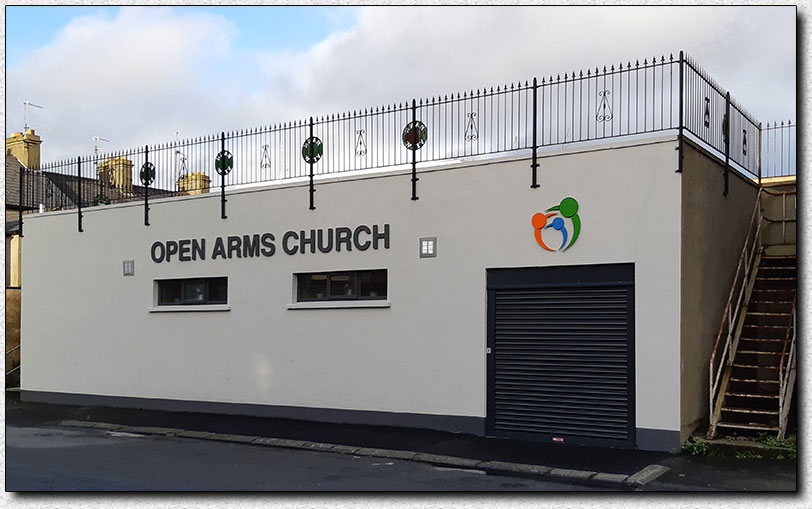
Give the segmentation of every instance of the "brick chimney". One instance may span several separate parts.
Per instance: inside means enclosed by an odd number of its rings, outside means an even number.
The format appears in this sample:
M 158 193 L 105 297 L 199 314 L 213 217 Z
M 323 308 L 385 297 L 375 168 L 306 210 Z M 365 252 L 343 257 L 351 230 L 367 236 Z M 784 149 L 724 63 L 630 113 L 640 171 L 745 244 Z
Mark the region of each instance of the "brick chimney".
M 114 157 L 106 159 L 99 163 L 98 168 L 98 174 L 100 182 L 104 185 L 116 188 L 123 193 L 132 193 L 132 171 L 133 165 L 132 161 L 127 158 L 123 157 Z
M 15 157 L 20 161 L 28 168 L 39 168 L 40 164 L 40 145 L 42 141 L 40 137 L 36 135 L 33 129 L 27 129 L 24 134 L 21 132 L 16 132 L 6 139 L 6 153 Z
M 190 195 L 209 193 L 210 179 L 204 172 L 192 172 L 190 173 L 181 175 L 178 180 L 178 190 L 186 193 Z

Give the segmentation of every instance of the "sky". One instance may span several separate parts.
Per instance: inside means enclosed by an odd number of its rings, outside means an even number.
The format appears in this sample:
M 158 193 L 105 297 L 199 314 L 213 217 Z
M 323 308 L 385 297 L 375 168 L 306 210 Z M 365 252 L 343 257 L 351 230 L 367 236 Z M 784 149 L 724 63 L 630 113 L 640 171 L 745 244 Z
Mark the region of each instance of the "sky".
M 43 162 L 93 153 L 93 135 L 109 139 L 108 149 L 123 149 L 187 138 L 368 107 L 558 74 L 686 51 L 760 121 L 796 120 L 796 7 L 352 7 L 105 7 L 6 6 L 6 134 L 23 130 L 23 100 L 42 105 L 44 109 L 28 108 L 27 123 L 43 137 Z

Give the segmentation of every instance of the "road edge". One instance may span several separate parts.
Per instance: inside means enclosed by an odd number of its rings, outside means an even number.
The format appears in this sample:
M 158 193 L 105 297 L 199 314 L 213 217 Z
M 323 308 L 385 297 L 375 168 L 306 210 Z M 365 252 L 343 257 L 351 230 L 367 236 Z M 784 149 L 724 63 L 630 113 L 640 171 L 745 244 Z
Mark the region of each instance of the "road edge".
M 622 489 L 639 489 L 658 478 L 670 469 L 666 466 L 651 464 L 631 475 L 550 467 L 539 465 L 483 460 L 408 451 L 372 448 L 289 439 L 194 431 L 175 428 L 144 426 L 132 426 L 90 421 L 62 420 L 59 425 L 69 427 L 89 428 L 119 432 L 198 439 L 271 447 L 299 449 L 421 462 L 443 467 L 460 468 L 480 470 L 490 475 L 507 475 L 521 477 L 539 478 Z

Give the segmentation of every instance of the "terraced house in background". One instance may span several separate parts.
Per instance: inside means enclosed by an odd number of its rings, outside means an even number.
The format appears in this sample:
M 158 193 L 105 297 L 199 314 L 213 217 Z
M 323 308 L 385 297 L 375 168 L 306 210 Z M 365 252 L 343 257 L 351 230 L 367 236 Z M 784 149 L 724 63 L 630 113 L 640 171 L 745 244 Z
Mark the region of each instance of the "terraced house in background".
M 675 450 L 693 431 L 709 426 L 710 433 L 766 431 L 784 435 L 791 414 L 795 373 L 795 125 L 760 123 L 689 57 L 680 53 L 315 118 L 45 164 L 17 156 L 18 198 L 23 213 L 13 233 L 24 237 L 22 253 L 21 392 L 24 400 L 274 416 L 322 421 L 398 425 L 555 442 L 657 450 Z M 32 143 L 34 132 L 19 136 Z

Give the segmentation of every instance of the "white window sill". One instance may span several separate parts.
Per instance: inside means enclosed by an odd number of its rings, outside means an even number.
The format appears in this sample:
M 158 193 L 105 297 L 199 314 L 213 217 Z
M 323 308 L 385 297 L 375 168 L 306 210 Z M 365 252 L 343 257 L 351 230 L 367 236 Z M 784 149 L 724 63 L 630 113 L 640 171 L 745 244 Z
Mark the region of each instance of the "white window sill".
M 148 309 L 149 313 L 170 312 L 196 312 L 219 311 L 230 311 L 230 306 L 226 304 L 211 304 L 207 305 L 187 305 L 165 306 L 156 306 Z
M 391 304 L 389 300 L 369 300 L 365 301 L 337 301 L 315 302 L 299 302 L 286 305 L 288 310 L 317 309 L 343 309 L 366 308 L 389 308 Z

